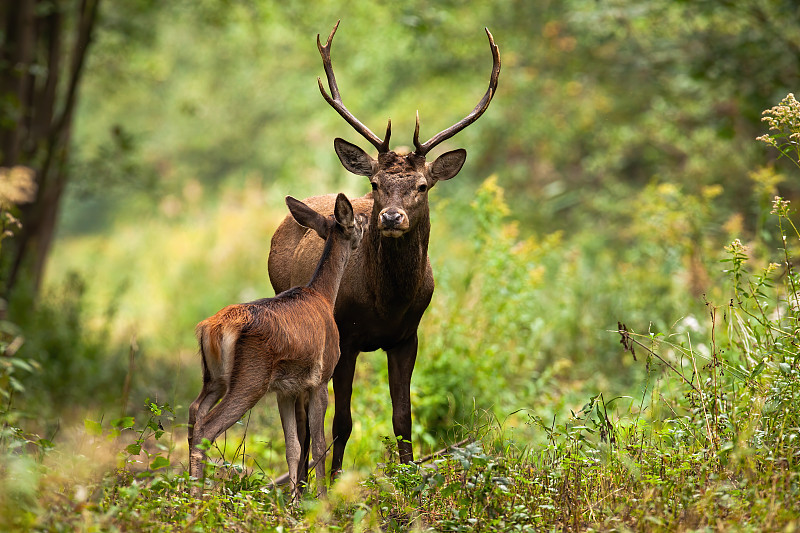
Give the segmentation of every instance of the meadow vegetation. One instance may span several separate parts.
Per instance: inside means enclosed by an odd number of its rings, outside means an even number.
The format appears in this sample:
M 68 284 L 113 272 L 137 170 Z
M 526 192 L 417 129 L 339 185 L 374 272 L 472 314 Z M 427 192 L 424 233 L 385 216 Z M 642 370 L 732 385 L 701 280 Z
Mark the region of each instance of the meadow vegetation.
M 800 198 L 800 105 L 790 93 L 799 71 L 800 25 L 792 2 L 610 2 L 539 3 L 498 0 L 467 8 L 448 2 L 412 2 L 397 6 L 358 0 L 344 9 L 322 1 L 313 9 L 258 0 L 240 3 L 105 3 L 81 93 L 73 151 L 74 173 L 42 293 L 16 289 L 0 328 L 0 530 L 494 531 L 795 531 L 800 525 L 800 391 L 797 202 Z M 431 191 L 431 258 L 438 285 L 420 331 L 420 348 L 412 388 L 416 464 L 397 464 L 384 353 L 361 354 L 356 374 L 353 433 L 345 455 L 345 472 L 322 502 L 310 497 L 292 505 L 288 489 L 271 484 L 285 469 L 281 427 L 272 397 L 265 399 L 211 448 L 205 498 L 188 496 L 186 413 L 201 384 L 193 325 L 226 304 L 272 295 L 265 268 L 270 237 L 284 215 L 283 197 L 340 191 L 352 196 L 366 193 L 369 185 L 341 169 L 331 146 L 334 136 L 354 137 L 317 93 L 315 77 L 322 74 L 313 38 L 341 18 L 334 60 L 347 104 L 371 126 L 392 117 L 395 136 L 411 138 L 414 110 L 419 107 L 425 132 L 454 122 L 473 106 L 491 64 L 481 28 L 489 26 L 504 57 L 499 92 L 485 116 L 449 143 L 469 150 L 463 173 Z M 2 247 L 14 238 L 17 195 L 0 188 Z M 26 180 L 18 175 L 16 192 L 24 194 Z

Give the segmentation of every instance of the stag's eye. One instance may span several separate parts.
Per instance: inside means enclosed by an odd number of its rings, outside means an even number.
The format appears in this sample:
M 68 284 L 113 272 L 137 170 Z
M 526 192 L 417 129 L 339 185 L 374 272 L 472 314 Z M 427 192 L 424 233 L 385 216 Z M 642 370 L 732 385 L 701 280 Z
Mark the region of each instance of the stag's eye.
M 371 182 L 371 185 L 372 191 L 377 191 L 378 187 L 377 183 L 375 182 Z
M 428 188 L 427 184 L 420 184 L 417 188 L 417 189 L 420 193 L 424 193 Z

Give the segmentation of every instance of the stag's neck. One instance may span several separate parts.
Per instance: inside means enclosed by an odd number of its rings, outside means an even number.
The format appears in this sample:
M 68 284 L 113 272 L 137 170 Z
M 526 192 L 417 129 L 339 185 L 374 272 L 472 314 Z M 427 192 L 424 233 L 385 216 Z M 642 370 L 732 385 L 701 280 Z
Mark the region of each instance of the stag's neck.
M 372 289 L 379 305 L 401 306 L 415 299 L 417 291 L 422 284 L 426 273 L 428 245 L 430 233 L 430 222 L 426 217 L 412 230 L 399 238 L 383 237 L 375 224 L 370 224 L 369 246 L 365 248 L 365 270 L 370 269 L 365 279 L 373 284 Z
M 351 252 L 350 243 L 344 239 L 337 236 L 331 236 L 326 240 L 322 255 L 319 262 L 316 270 L 307 286 L 320 294 L 331 302 L 331 304 L 335 304 L 336 298 L 343 273 Z

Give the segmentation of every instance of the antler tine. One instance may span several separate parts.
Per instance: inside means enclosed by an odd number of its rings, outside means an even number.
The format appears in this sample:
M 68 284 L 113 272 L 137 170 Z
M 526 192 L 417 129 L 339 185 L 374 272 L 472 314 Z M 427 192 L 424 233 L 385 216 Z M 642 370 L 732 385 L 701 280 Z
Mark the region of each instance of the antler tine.
M 343 104 L 333 70 L 330 53 L 332 42 L 339 25 L 340 21 L 337 21 L 330 34 L 324 47 L 321 43 L 319 33 L 317 36 L 317 45 L 323 61 L 323 65 L 331 95 L 327 93 L 320 78 L 318 76 L 318 84 L 323 97 L 329 105 L 335 109 L 352 127 L 378 149 L 379 153 L 384 153 L 390 151 L 388 149 L 391 131 L 391 119 L 388 123 L 385 138 L 383 141 L 376 135 L 365 125 L 356 118 Z
M 484 28 L 488 37 L 493 58 L 493 66 L 488 89 L 484 96 L 470 114 L 460 121 L 452 126 L 438 133 L 426 142 L 421 144 L 419 142 L 419 113 L 417 112 L 416 124 L 414 136 L 415 153 L 419 155 L 424 155 L 437 145 L 446 140 L 452 137 L 476 121 L 485 111 L 488 107 L 497 88 L 501 64 L 498 47 L 495 43 L 492 35 L 488 28 Z
M 414 132 L 413 143 L 416 148 L 416 153 L 423 155 L 428 152 L 423 152 L 423 147 L 420 145 L 419 140 L 420 123 L 419 114 L 419 110 L 417 110 L 416 113 L 415 131 Z

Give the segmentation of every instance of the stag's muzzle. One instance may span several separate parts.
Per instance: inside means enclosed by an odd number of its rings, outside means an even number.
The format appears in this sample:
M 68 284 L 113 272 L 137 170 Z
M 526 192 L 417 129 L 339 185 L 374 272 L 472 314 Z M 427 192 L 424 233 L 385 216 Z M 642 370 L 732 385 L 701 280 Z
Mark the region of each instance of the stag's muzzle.
M 401 209 L 390 207 L 381 211 L 379 215 L 379 229 L 383 237 L 392 237 L 396 238 L 401 236 L 409 230 L 409 218 L 405 211 Z

